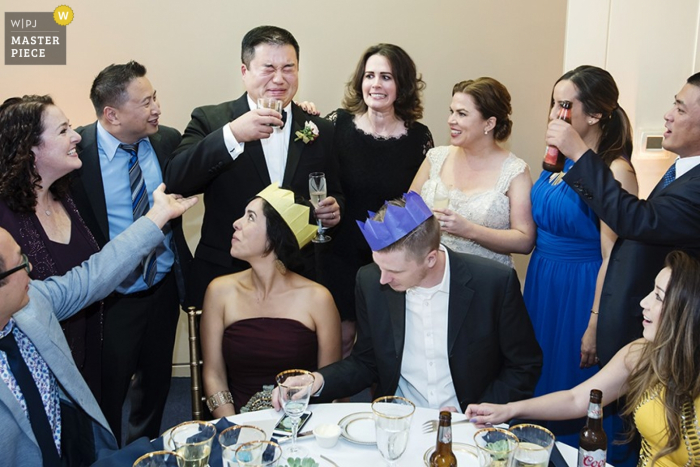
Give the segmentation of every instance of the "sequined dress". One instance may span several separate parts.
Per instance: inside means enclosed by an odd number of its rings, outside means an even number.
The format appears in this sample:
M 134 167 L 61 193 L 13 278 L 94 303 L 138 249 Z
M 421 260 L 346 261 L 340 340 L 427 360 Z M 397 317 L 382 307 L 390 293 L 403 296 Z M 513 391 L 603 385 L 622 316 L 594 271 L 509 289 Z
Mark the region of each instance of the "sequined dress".
M 503 230 L 510 229 L 510 200 L 506 194 L 513 179 L 525 171 L 527 164 L 521 159 L 510 153 L 503 163 L 501 169 L 501 173 L 495 186 L 490 190 L 474 194 L 466 194 L 458 189 L 449 190 L 449 203 L 448 207 L 471 222 L 490 228 Z M 421 190 L 421 195 L 429 207 L 433 206 L 436 189 L 440 187 L 447 189 L 440 176 L 443 165 L 449 153 L 449 146 L 442 146 L 435 148 L 428 152 L 427 157 L 431 164 L 429 178 L 424 184 Z M 473 254 L 495 260 L 513 268 L 513 261 L 510 255 L 497 253 L 490 250 L 469 239 L 443 232 L 441 238 L 441 242 L 454 251 Z
M 638 467 L 650 466 L 653 456 L 662 449 L 666 442 L 665 434 L 666 424 L 663 404 L 661 400 L 664 396 L 664 390 L 660 385 L 647 392 L 641 403 L 636 407 L 634 415 L 635 424 L 642 438 Z M 700 465 L 700 425 L 698 421 L 698 414 L 700 410 L 700 397 L 692 401 L 687 401 L 682 407 L 681 430 L 682 439 L 679 448 L 670 454 L 659 459 L 655 463 L 655 467 L 687 467 Z

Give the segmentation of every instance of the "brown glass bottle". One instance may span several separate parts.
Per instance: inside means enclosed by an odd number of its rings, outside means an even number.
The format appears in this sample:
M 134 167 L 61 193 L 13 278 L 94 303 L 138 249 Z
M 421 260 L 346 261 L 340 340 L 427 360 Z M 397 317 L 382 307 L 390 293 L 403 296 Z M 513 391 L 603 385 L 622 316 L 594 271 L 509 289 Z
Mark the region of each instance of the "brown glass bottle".
M 581 430 L 579 440 L 578 467 L 605 467 L 606 463 L 607 443 L 607 437 L 603 429 L 602 424 L 603 413 L 602 408 L 602 391 L 593 388 L 590 393 L 590 399 L 586 424 Z
M 560 172 L 563 170 L 565 161 L 565 156 L 559 151 L 557 147 L 549 145 L 551 146 L 547 146 L 542 166 L 544 170 L 551 172 Z M 560 109 L 556 119 L 565 120 L 567 123 L 571 123 L 571 101 L 560 101 Z
M 430 467 L 457 467 L 457 461 L 452 449 L 451 413 L 448 411 L 440 411 L 439 424 L 437 435 L 437 440 L 435 450 L 430 457 Z

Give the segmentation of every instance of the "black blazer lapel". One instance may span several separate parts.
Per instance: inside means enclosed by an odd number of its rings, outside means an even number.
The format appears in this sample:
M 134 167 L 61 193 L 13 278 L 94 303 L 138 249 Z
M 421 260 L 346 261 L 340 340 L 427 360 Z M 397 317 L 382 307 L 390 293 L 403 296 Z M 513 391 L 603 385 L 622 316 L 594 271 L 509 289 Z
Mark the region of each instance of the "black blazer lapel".
M 460 330 L 466 317 L 469 313 L 471 303 L 474 297 L 474 290 L 467 286 L 472 277 L 471 272 L 467 266 L 459 260 L 448 249 L 448 253 L 450 264 L 450 291 L 448 311 L 448 355 L 450 354 L 455 343 Z
M 264 186 L 267 187 L 271 182 L 262 146 L 259 140 L 246 142 L 244 152 L 249 157 L 256 169 Z M 248 97 L 246 92 L 241 97 L 234 102 L 232 119 L 236 119 L 247 112 L 251 110 L 248 104 Z
M 282 185 L 287 187 L 291 186 L 305 144 L 301 139 L 294 141 L 296 137 L 295 133 L 303 129 L 305 122 L 305 113 L 296 104 L 292 103 L 292 128 L 291 128 L 287 159 L 285 168 L 284 179 Z
M 99 159 L 96 134 L 97 128 L 96 124 L 88 125 L 82 133 L 81 131 L 82 140 L 80 144 L 80 158 L 83 164 L 79 171 L 80 183 L 82 184 L 84 199 L 90 206 L 96 223 L 105 242 L 109 240 L 109 231 L 108 216 L 106 208 L 106 203 Z M 85 219 L 89 227 L 91 226 L 87 218 Z M 81 214 L 85 217 L 83 210 Z M 104 245 L 103 241 L 99 244 Z

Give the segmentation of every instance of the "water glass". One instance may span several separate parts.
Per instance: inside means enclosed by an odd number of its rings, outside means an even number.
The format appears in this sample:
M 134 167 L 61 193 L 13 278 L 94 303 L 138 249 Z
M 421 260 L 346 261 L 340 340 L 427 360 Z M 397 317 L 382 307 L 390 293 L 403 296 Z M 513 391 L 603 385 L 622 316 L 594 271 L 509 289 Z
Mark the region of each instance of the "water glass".
M 185 460 L 177 453 L 170 451 L 156 451 L 154 452 L 148 453 L 138 458 L 134 463 L 132 467 L 185 467 Z
M 262 467 L 277 466 L 282 455 L 282 449 L 277 443 L 270 441 L 264 440 L 262 441 L 253 441 L 245 443 L 239 446 L 236 452 L 236 459 L 239 466 Z
M 389 466 L 395 466 L 397 461 L 405 451 L 408 441 L 411 422 L 413 414 L 415 411 L 415 405 L 407 399 L 397 396 L 387 396 L 376 399 L 371 406 L 374 415 L 377 446 L 381 454 Z
M 304 448 L 297 445 L 297 434 L 299 422 L 302 415 L 307 409 L 315 379 L 312 373 L 305 370 L 294 369 L 281 372 L 275 377 L 279 388 L 279 396 L 285 413 L 290 419 L 292 423 L 292 442 L 290 447 L 285 450 L 285 457 L 306 457 L 308 451 Z
M 510 430 L 519 440 L 519 444 L 515 452 L 515 467 L 547 467 L 549 463 L 549 459 L 555 442 L 555 437 L 550 431 L 543 427 L 532 424 L 521 424 L 510 427 Z
M 479 467 L 511 467 L 512 465 L 514 454 L 519 442 L 518 438 L 508 430 L 493 427 L 479 430 L 474 434 L 474 442 L 477 447 L 479 463 Z
M 185 467 L 203 467 L 207 466 L 216 429 L 214 425 L 208 422 L 200 421 L 185 422 L 173 428 L 170 435 L 172 444 L 175 448 L 175 451 L 185 459 Z
M 218 440 L 221 447 L 223 467 L 233 467 L 238 465 L 236 458 L 236 451 L 242 444 L 253 441 L 262 441 L 267 440 L 267 434 L 261 429 L 251 425 L 237 425 L 225 429 L 219 435 Z

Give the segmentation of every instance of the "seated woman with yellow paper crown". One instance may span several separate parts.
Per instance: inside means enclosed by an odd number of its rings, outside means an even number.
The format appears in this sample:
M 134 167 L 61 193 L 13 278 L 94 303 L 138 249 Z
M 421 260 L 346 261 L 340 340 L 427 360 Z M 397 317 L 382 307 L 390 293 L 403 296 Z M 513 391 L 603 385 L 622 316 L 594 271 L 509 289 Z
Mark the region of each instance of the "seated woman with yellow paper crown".
M 235 221 L 230 253 L 234 257 L 248 262 L 252 266 L 248 270 L 220 277 L 211 282 L 205 294 L 201 324 L 204 387 L 208 406 L 216 418 L 235 414 L 264 385 L 274 385 L 276 373 L 293 368 L 314 370 L 341 359 L 341 344 L 339 315 L 331 295 L 324 287 L 291 271 L 300 249 L 316 234 L 316 226 L 309 224 L 309 207 L 295 204 L 293 192 L 279 188 L 274 183 L 258 194 L 248 205 L 242 217 Z

